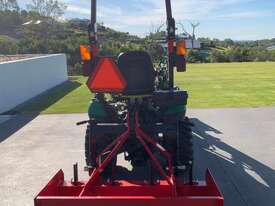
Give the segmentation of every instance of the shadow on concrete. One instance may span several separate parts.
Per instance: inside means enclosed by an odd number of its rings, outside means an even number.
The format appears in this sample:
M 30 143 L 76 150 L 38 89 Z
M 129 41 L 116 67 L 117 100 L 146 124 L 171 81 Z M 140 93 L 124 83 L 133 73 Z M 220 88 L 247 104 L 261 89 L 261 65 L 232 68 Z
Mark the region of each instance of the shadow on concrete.
M 241 205 L 250 206 L 273 206 L 275 203 L 275 171 L 269 167 L 243 153 L 237 149 L 223 142 L 218 136 L 223 134 L 222 132 L 206 124 L 198 119 L 192 119 L 192 121 L 195 125 L 194 132 L 194 140 L 196 147 L 195 152 L 199 160 L 196 164 L 196 170 L 202 173 L 208 166 L 212 170 L 225 198 L 225 206 L 237 206 Z M 259 136 L 259 150 L 265 150 L 261 146 Z M 207 161 L 206 162 L 206 158 L 211 160 Z
M 74 80 L 69 80 L 64 83 L 54 88 L 49 90 L 38 96 L 22 104 L 8 112 L 7 112 L 2 115 L 15 115 L 11 119 L 1 124 L 0 125 L 0 143 L 1 143 L 34 119 L 43 111 L 61 99 L 66 95 L 81 86 L 81 84 Z
M 275 200 L 275 171 L 269 167 L 249 156 L 230 145 L 222 141 L 219 137 L 224 133 L 197 119 L 191 119 L 195 126 L 193 130 L 195 157 L 194 180 L 204 180 L 207 167 L 212 171 L 214 178 L 218 184 L 225 198 L 225 206 L 274 206 Z M 139 180 L 140 181 L 149 180 L 150 177 L 148 167 L 144 168 L 137 168 L 137 170 L 131 170 L 121 166 L 116 169 L 115 179 Z M 264 149 L 259 144 L 259 150 Z M 157 175 L 157 172 L 152 175 Z

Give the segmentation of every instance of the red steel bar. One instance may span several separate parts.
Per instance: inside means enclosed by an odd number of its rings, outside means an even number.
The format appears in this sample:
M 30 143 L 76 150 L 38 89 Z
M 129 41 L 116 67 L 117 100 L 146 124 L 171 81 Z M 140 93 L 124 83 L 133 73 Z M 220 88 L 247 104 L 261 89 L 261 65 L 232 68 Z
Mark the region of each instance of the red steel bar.
M 129 129 L 119 137 L 117 138 L 118 140 L 116 146 L 114 147 L 112 151 L 108 156 L 98 168 L 94 170 L 89 180 L 85 186 L 80 194 L 80 196 L 85 196 L 85 195 L 89 190 L 89 189 L 99 177 L 100 175 L 108 165 L 112 159 L 116 156 L 120 149 L 123 145 L 129 136 L 130 132 L 130 129 Z
M 64 182 L 64 174 L 61 169 L 50 181 L 46 187 L 38 194 L 34 201 L 34 206 L 150 206 L 209 206 L 223 206 L 224 200 L 210 172 L 207 169 L 205 182 L 197 182 L 192 185 L 180 183 L 179 181 L 176 182 L 177 186 L 177 196 L 172 198 L 169 187 L 166 181 L 162 181 L 158 184 L 150 185 L 141 182 L 135 184 L 125 181 L 117 181 L 116 185 L 110 184 L 94 184 L 87 196 L 78 196 L 85 185 L 85 182 L 74 185 L 69 182 Z
M 39 194 L 34 200 L 35 206 L 170 206 L 203 206 L 223 206 L 223 198 L 214 180 L 209 171 L 206 172 L 206 182 L 194 182 L 192 185 L 183 183 L 174 177 L 171 156 L 164 148 L 159 145 L 148 135 L 140 129 L 138 118 L 138 112 L 135 115 L 135 129 L 136 135 L 150 157 L 153 163 L 165 180 L 161 180 L 157 183 L 152 185 L 142 182 L 138 182 L 119 180 L 112 183 L 106 183 L 101 180 L 100 175 L 119 151 L 129 137 L 131 131 L 129 117 L 129 113 L 127 120 L 128 127 L 126 131 L 115 140 L 115 141 L 105 148 L 101 155 L 110 150 L 110 153 L 98 168 L 94 169 L 89 180 L 86 182 L 73 183 L 64 181 L 64 174 L 61 169 L 48 184 Z M 147 143 L 153 145 L 160 153 L 166 157 L 169 168 L 169 175 L 165 172 L 160 163 L 153 154 Z

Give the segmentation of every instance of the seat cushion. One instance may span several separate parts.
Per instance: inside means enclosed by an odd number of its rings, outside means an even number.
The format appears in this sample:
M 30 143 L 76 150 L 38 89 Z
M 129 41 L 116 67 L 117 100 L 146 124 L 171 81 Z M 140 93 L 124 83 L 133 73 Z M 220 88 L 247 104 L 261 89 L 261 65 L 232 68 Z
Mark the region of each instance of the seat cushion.
M 154 90 L 155 70 L 154 70 L 152 61 L 150 56 L 147 52 L 139 51 L 133 51 L 131 52 L 127 52 L 120 55 L 118 59 L 118 66 L 125 79 L 127 83 L 127 87 L 124 91 L 124 95 L 136 95 L 151 94 Z

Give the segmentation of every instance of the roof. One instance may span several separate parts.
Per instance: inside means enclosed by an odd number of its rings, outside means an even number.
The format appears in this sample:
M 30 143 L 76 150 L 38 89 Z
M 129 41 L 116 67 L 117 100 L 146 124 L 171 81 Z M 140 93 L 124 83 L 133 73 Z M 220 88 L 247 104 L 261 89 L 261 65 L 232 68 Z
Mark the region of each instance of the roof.
M 275 50 L 275 45 L 268 47 L 267 50 Z

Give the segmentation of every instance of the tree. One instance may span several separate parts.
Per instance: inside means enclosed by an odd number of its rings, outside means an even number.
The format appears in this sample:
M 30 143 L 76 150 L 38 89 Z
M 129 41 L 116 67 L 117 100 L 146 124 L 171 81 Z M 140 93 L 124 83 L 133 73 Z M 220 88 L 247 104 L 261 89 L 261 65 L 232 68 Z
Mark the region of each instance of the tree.
M 19 8 L 17 0 L 0 0 L 0 11 L 5 11 L 10 10 L 19 11 Z
M 187 62 L 192 63 L 204 62 L 204 59 L 202 53 L 200 53 L 200 51 L 193 49 L 192 49 L 188 51 L 187 56 Z
M 32 0 L 32 2 L 31 4 L 27 4 L 27 8 L 31 11 L 39 13 L 41 16 L 50 17 L 56 19 L 57 19 L 63 15 L 67 7 L 66 4 L 57 0 Z
M 224 46 L 226 47 L 230 47 L 234 46 L 234 41 L 231 39 L 225 39 L 224 42 Z
M 210 62 L 214 63 L 215 62 L 228 62 L 227 56 L 226 55 L 223 51 L 213 50 L 211 53 L 209 59 L 210 57 Z
M 6 10 L 4 11 L 0 11 L 0 35 L 7 35 L 11 37 L 15 37 L 16 36 L 16 32 L 15 30 L 21 23 L 22 25 L 22 20 L 20 16 L 20 13 L 16 11 Z

